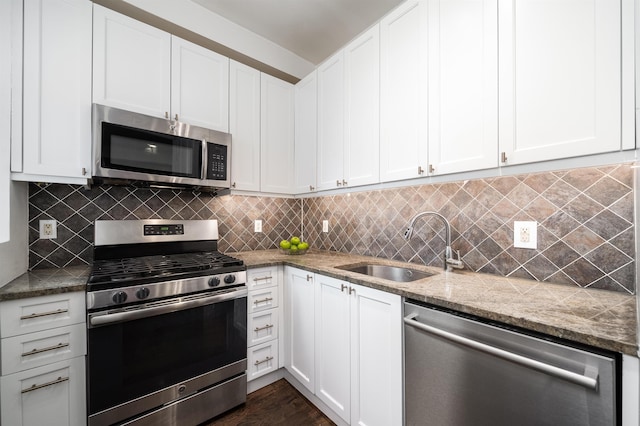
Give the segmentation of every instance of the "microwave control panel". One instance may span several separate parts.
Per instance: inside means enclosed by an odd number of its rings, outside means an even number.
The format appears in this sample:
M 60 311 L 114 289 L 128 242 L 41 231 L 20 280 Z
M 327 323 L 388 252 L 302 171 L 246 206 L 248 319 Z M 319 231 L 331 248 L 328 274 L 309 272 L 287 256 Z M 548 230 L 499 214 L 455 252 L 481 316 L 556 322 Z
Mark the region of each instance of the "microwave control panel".
M 227 164 L 228 152 L 227 154 L 228 146 L 211 143 L 207 143 L 207 163 L 206 180 L 227 180 Z

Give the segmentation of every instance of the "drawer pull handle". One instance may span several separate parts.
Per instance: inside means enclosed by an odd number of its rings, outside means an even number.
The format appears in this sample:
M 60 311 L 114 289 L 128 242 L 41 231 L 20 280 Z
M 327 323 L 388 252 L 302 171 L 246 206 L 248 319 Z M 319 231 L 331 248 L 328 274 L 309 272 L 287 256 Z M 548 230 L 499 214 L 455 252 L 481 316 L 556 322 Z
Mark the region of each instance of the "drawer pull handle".
M 59 344 L 50 347 L 39 349 L 34 348 L 33 350 L 26 352 L 21 354 L 22 357 L 33 355 L 49 351 L 60 349 L 69 346 L 69 343 L 57 343 Z
M 273 298 L 271 298 L 267 297 L 267 298 L 259 300 L 255 300 L 254 303 L 256 305 L 261 304 L 259 303 L 264 303 L 269 302 L 273 300 Z
M 58 309 L 54 311 L 53 311 L 38 313 L 33 313 L 25 316 L 21 316 L 19 320 L 25 320 L 30 319 L 47 316 L 55 315 L 68 312 L 68 309 Z
M 264 277 L 256 277 L 253 279 L 255 283 L 256 282 L 262 280 L 271 280 L 272 278 L 272 276 L 266 276 Z
M 274 327 L 274 325 L 268 324 L 268 325 L 261 327 L 257 327 L 253 330 L 256 332 L 258 332 L 264 330 L 269 329 Z
M 69 380 L 69 377 L 61 377 L 61 376 L 56 379 L 52 381 L 38 385 L 34 384 L 30 387 L 21 391 L 22 394 L 26 393 L 57 384 L 62 383 Z
M 264 360 L 258 361 L 256 360 L 254 364 L 256 366 L 260 365 L 260 364 L 268 362 L 272 360 L 273 360 L 274 357 L 272 356 L 267 356 Z

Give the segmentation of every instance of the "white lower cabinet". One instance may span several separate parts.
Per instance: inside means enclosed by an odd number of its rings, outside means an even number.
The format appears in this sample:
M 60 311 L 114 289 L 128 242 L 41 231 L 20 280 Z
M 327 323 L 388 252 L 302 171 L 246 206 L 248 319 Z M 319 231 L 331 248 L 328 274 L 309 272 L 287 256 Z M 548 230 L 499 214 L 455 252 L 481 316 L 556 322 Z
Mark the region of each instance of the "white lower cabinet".
M 37 425 L 72 426 L 86 424 L 85 371 L 86 337 L 84 291 L 0 302 L 0 308 L 2 323 L 0 327 L 2 372 L 0 379 L 0 425 Z
M 285 315 L 286 321 L 285 366 L 290 373 L 347 423 L 354 425 L 402 425 L 402 335 L 401 300 L 399 296 L 291 267 L 285 267 Z
M 284 364 L 289 373 L 294 377 L 310 391 L 315 392 L 314 372 L 315 368 L 314 333 L 315 328 L 314 317 L 314 285 L 315 281 L 314 274 L 300 269 L 287 266 L 285 270 L 285 303 L 285 326 L 284 330 L 285 346 Z
M 247 313 L 248 317 L 247 326 L 247 381 L 252 380 L 278 370 L 282 365 L 279 354 L 280 350 L 280 339 L 279 341 L 281 309 L 279 302 L 282 291 L 282 267 L 274 266 L 247 270 L 248 300 Z
M 38 426 L 42 425 L 53 426 L 70 426 L 86 424 L 85 403 L 85 372 L 84 357 L 77 357 L 71 359 L 27 370 L 1 377 L 0 382 L 2 420 L 2 425 Z

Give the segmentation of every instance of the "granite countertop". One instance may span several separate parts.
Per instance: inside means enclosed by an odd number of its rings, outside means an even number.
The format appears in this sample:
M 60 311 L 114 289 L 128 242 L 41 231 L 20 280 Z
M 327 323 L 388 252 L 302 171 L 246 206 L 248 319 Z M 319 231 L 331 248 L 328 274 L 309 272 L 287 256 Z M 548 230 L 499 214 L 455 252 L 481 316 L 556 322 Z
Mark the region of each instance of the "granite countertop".
M 63 268 L 41 269 L 27 272 L 0 288 L 0 302 L 4 301 L 55 294 L 78 291 L 85 291 L 87 279 L 90 271 L 90 266 L 75 266 Z
M 249 268 L 284 264 L 303 268 L 310 271 L 396 294 L 442 307 L 585 344 L 634 356 L 638 356 L 636 297 L 617 292 L 577 287 L 461 271 L 445 272 L 441 269 L 410 264 L 411 268 L 435 274 L 430 277 L 408 283 L 399 283 L 334 268 L 341 265 L 360 263 L 373 263 L 400 266 L 408 266 L 403 262 L 341 253 L 312 250 L 301 256 L 292 256 L 283 254 L 277 250 L 231 253 L 236 257 L 241 258 Z
M 311 249 L 303 256 L 288 256 L 277 250 L 264 250 L 229 254 L 243 260 L 249 268 L 279 265 L 295 266 L 314 272 L 443 307 L 581 343 L 634 356 L 638 355 L 636 297 L 617 292 L 576 287 L 462 271 L 445 272 L 441 269 L 379 258 L 316 250 Z M 87 278 L 90 271 L 89 266 L 76 266 L 59 269 L 44 269 L 28 272 L 0 288 L 0 301 L 4 301 L 66 292 L 85 291 Z M 410 267 L 417 270 L 433 273 L 430 277 L 408 283 L 399 283 L 339 269 L 335 266 L 357 263 L 371 263 Z

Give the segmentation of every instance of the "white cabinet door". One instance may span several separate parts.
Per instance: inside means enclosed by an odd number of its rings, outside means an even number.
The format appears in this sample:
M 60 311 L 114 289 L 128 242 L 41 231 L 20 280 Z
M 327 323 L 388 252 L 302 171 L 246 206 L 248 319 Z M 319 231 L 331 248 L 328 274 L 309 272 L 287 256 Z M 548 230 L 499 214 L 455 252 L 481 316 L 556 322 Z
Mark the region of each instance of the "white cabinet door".
M 315 293 L 315 350 L 316 396 L 344 420 L 350 423 L 351 409 L 351 398 L 350 375 L 351 369 L 350 344 L 351 333 L 350 326 L 350 299 L 348 295 L 349 284 L 332 278 L 316 274 Z
M 474 170 L 498 166 L 498 53 L 497 0 L 429 0 L 429 69 L 428 73 L 429 103 L 428 131 L 429 161 L 429 173 L 441 174 Z
M 51 1 L 25 0 L 24 5 L 23 133 L 23 162 L 21 171 L 18 165 L 14 165 L 14 170 L 29 174 L 76 178 L 81 178 L 85 182 L 91 171 L 91 46 L 92 24 L 91 18 L 92 2 L 85 0 L 57 0 Z M 52 180 L 40 177 L 43 181 Z
M 317 161 L 317 186 L 319 190 L 341 188 L 344 175 L 344 58 L 342 50 L 318 67 L 318 138 Z
M 403 420 L 402 377 L 402 317 L 400 296 L 353 284 L 349 284 L 352 293 L 349 297 L 351 306 L 350 312 L 351 334 L 351 424 L 372 426 L 401 425 Z
M 260 172 L 261 180 L 260 187 L 262 192 L 285 193 L 292 193 L 293 189 L 294 162 L 294 85 L 265 74 L 261 74 L 261 159 Z
M 72 359 L 0 377 L 0 390 L 2 397 L 0 416 L 0 422 L 4 425 L 35 426 L 72 426 L 86 424 L 86 391 L 84 357 L 77 357 Z
M 379 183 L 379 149 L 380 145 L 379 130 L 380 108 L 380 52 L 379 25 L 375 25 L 344 48 L 345 96 L 344 170 L 344 178 L 347 185 L 352 186 Z
M 380 71 L 381 86 L 380 93 L 380 180 L 384 182 L 420 177 L 427 166 L 427 128 L 428 124 L 427 95 L 427 0 L 408 0 L 380 21 L 381 66 Z
M 232 148 L 231 165 L 232 187 L 239 190 L 260 191 L 260 82 L 261 78 L 259 71 L 231 59 L 230 63 L 229 116 L 229 130 L 232 135 Z
M 159 117 L 163 117 L 170 112 L 171 57 L 171 38 L 170 34 L 96 4 L 94 8 L 93 65 L 93 102 Z
M 314 71 L 295 85 L 295 162 L 294 193 L 298 194 L 303 193 L 313 192 L 316 188 L 317 126 L 317 72 Z
M 311 392 L 315 391 L 314 371 L 315 367 L 314 332 L 314 302 L 315 298 L 314 287 L 315 278 L 313 274 L 303 270 L 286 266 L 285 271 L 285 354 L 285 368 L 301 383 Z
M 174 36 L 172 40 L 171 96 L 171 116 L 190 124 L 224 132 L 228 132 L 229 128 L 229 59 L 210 50 Z
M 573 1 L 499 0 L 499 124 L 500 151 L 506 155 L 506 165 L 524 163 L 618 150 L 621 144 L 621 35 L 620 0 L 579 0 Z

